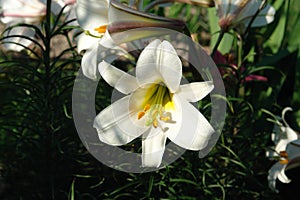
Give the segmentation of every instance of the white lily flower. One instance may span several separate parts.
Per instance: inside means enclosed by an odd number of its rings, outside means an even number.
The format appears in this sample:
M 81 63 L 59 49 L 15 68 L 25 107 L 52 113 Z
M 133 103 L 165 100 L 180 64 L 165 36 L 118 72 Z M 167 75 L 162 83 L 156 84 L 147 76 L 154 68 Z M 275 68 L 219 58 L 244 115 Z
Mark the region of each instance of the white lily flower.
M 97 57 L 99 42 L 101 42 L 102 38 L 108 38 L 104 40 L 111 40 L 111 39 L 107 31 L 108 19 L 108 14 L 109 0 L 77 0 L 75 8 L 76 15 L 79 25 L 83 28 L 85 32 L 79 36 L 77 44 L 78 50 L 80 52 L 84 50 L 85 52 L 83 56 L 81 64 L 84 75 L 89 78 L 93 80 L 97 80 Z
M 217 14 L 219 18 L 219 24 L 222 30 L 226 32 L 232 29 L 236 29 L 238 32 L 243 33 L 261 6 L 262 2 L 261 0 L 214 0 L 217 11 Z M 250 27 L 258 27 L 266 25 L 270 23 L 274 20 L 275 10 L 270 4 L 266 4 L 264 8 L 261 10 L 252 23 Z
M 159 167 L 161 163 L 167 137 L 176 144 L 186 149 L 193 150 L 200 150 L 205 148 L 214 130 L 210 124 L 202 114 L 190 102 L 197 102 L 211 92 L 214 86 L 211 81 L 203 82 L 198 82 L 180 85 L 182 77 L 182 64 L 174 48 L 169 42 L 156 39 L 149 44 L 142 52 L 137 62 L 136 71 L 136 76 L 133 76 L 120 70 L 104 61 L 100 63 L 98 68 L 103 79 L 117 90 L 127 96 L 118 100 L 99 113 L 94 120 L 94 128 L 96 128 L 100 140 L 105 143 L 112 145 L 124 145 L 141 136 L 142 136 L 142 166 L 147 167 Z
M 295 158 L 300 157 L 300 142 L 298 134 L 291 128 L 285 120 L 285 116 L 286 112 L 293 110 L 289 107 L 282 110 L 282 119 L 284 124 L 283 124 L 277 120 L 272 133 L 271 137 L 273 142 L 274 142 L 275 146 L 274 150 L 270 150 L 266 152 L 266 156 L 272 159 L 279 159 L 279 161 L 273 165 L 269 171 L 268 179 L 269 183 L 269 186 L 273 191 L 278 192 L 276 188 L 276 179 L 278 178 L 281 182 L 285 183 L 289 183 L 291 180 L 285 175 L 285 171 L 287 168 L 290 169 L 299 166 L 300 163 L 295 165 L 296 164 L 290 165 Z
M 41 27 L 41 22 L 45 19 L 46 13 L 46 0 L 0 0 L 0 19 L 2 23 L 6 24 L 6 28 L 7 27 L 13 26 L 19 23 L 33 24 L 39 28 Z M 8 50 L 20 51 L 24 49 L 24 47 L 28 47 L 32 42 L 26 38 L 20 37 L 10 37 L 12 38 L 7 38 L 3 40 L 4 48 Z M 10 30 L 5 32 L 4 37 L 11 35 L 18 35 L 27 37 L 33 39 L 35 34 L 34 30 L 27 27 L 18 26 Z M 61 0 L 56 0 L 51 3 L 51 13 L 58 14 L 63 6 L 64 6 L 64 2 Z
M 292 111 L 292 108 L 288 107 L 287 107 L 282 110 L 282 114 L 281 119 L 282 117 L 283 124 L 278 120 L 276 120 L 276 124 L 275 124 L 271 138 L 275 145 L 275 149 L 266 152 L 266 156 L 271 158 L 273 157 L 280 156 L 280 152 L 283 151 L 285 151 L 288 144 L 293 141 L 298 139 L 298 135 L 288 124 L 285 120 L 285 115 L 287 111 Z
M 147 14 L 133 9 L 119 2 L 106 0 L 77 0 L 76 10 L 77 18 L 79 25 L 85 30 L 85 34 L 81 35 L 78 41 L 78 52 L 85 50 L 81 63 L 83 74 L 87 77 L 93 80 L 97 80 L 99 77 L 97 73 L 97 65 L 99 64 L 98 60 L 103 60 L 104 58 L 98 55 L 100 54 L 108 49 L 112 49 L 121 54 L 124 54 L 124 49 L 118 47 L 116 43 L 122 43 L 150 36 L 164 34 L 166 33 L 158 32 L 156 28 L 154 31 L 149 30 L 140 32 L 139 34 L 131 35 L 129 34 L 125 36 L 122 33 L 127 30 L 144 27 L 164 27 L 181 31 L 185 28 L 185 24 L 181 21 Z M 118 38 L 115 43 L 117 37 L 111 37 L 119 34 L 117 33 L 121 33 L 121 42 Z
M 300 155 L 300 140 L 295 140 L 287 144 L 287 146 L 286 151 L 281 151 L 281 160 L 273 165 L 269 171 L 268 174 L 269 187 L 274 191 L 278 193 L 279 192 L 276 188 L 276 181 L 277 177 L 282 183 L 290 183 L 291 179 L 288 178 L 285 173 L 286 170 L 289 170 L 300 166 L 300 161 L 299 163 Z

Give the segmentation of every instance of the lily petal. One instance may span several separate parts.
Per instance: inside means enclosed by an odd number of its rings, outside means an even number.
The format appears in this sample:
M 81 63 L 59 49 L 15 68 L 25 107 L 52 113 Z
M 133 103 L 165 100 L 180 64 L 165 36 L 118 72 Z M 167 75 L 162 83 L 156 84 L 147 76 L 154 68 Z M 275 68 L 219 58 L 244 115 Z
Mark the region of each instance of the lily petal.
M 101 46 L 108 48 L 118 48 L 118 47 L 108 32 L 107 30 L 101 39 L 99 43 Z
M 173 46 L 169 42 L 165 41 L 161 42 L 160 40 L 156 39 L 149 44 L 142 52 L 137 63 L 137 68 L 136 72 L 139 85 L 149 84 L 158 81 L 154 79 L 158 79 L 160 77 L 169 89 L 172 94 L 178 89 L 180 82 L 182 74 L 182 65 L 180 60 Z
M 275 9 L 269 4 L 266 4 L 265 6 L 258 15 L 255 19 L 251 25 L 253 27 L 258 27 L 263 26 L 270 23 L 274 20 L 275 13 Z
M 99 38 L 89 36 L 84 33 L 83 33 L 79 35 L 77 41 L 77 48 L 79 53 L 84 50 L 89 49 L 95 48 L 93 47 L 96 45 L 98 45 Z
M 286 176 L 285 171 L 287 165 L 283 165 L 281 170 L 279 171 L 278 178 L 282 183 L 289 183 L 292 181 Z
M 276 152 L 285 151 L 287 147 L 287 146 L 290 142 L 298 139 L 298 135 L 294 130 L 289 127 L 283 127 L 281 128 L 285 131 L 284 132 L 283 134 L 287 134 L 282 137 L 284 138 L 280 138 L 280 139 L 275 148 L 275 150 Z
M 99 78 L 97 70 L 97 59 L 98 45 L 94 45 L 90 47 L 92 48 L 87 49 L 82 58 L 81 64 L 83 73 L 85 76 L 93 80 L 97 80 Z
M 181 123 L 177 124 L 180 126 L 179 131 L 174 131 L 174 129 L 167 131 L 168 137 L 171 141 L 180 146 L 186 149 L 193 150 L 200 150 L 206 147 L 208 141 L 213 133 L 215 132 L 213 128 L 204 116 L 192 105 L 186 101 L 182 99 L 175 93 L 173 97 L 175 102 L 181 102 L 181 113 L 182 119 Z
M 100 140 L 105 143 L 112 145 L 123 145 L 128 143 L 142 134 L 149 128 L 141 125 L 137 119 L 137 111 L 130 108 L 130 100 L 131 96 L 129 95 L 117 101 L 100 112 L 96 117 L 94 121 L 93 127 L 97 129 L 98 135 Z
M 99 65 L 99 71 L 104 80 L 113 87 L 124 94 L 128 94 L 132 92 L 138 88 L 138 86 L 137 81 L 135 77 L 117 68 L 110 64 L 105 61 L 102 61 Z
M 83 29 L 88 30 L 93 32 L 95 27 L 96 28 L 100 26 L 108 24 L 108 1 L 104 0 L 77 0 L 75 10 L 76 8 L 76 13 L 77 19 L 79 24 Z
M 165 133 L 162 130 L 158 129 L 152 127 L 142 140 L 142 166 L 145 167 L 156 167 L 156 168 L 160 166 L 165 148 L 165 145 L 167 137 Z
M 278 193 L 279 192 L 276 188 L 276 179 L 280 177 L 280 180 L 285 183 L 289 183 L 291 181 L 286 176 L 283 169 L 284 167 L 284 165 L 278 162 L 271 167 L 271 168 L 268 173 L 268 177 L 269 187 L 274 191 Z
M 186 27 L 185 23 L 180 20 L 162 17 L 145 13 L 131 8 L 117 1 L 110 1 L 109 16 L 109 21 L 110 23 L 108 27 L 110 33 L 123 32 L 121 31 L 132 29 L 144 27 L 162 27 L 179 31 L 183 31 Z M 147 36 L 152 36 L 158 34 L 156 29 L 153 33 L 150 29 L 151 34 Z
M 181 98 L 189 102 L 196 102 L 202 99 L 206 96 L 213 90 L 214 86 L 213 82 L 211 81 L 207 81 L 205 82 L 196 82 L 188 84 L 182 85 L 180 85 L 180 88 L 178 92 L 176 92 L 177 94 L 181 96 Z

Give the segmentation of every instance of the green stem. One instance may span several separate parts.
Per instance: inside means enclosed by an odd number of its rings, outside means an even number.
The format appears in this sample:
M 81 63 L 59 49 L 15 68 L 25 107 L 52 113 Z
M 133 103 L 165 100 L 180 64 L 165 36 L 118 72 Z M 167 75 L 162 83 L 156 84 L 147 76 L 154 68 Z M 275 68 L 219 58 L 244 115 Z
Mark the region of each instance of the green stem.
M 243 40 L 242 36 L 237 33 L 237 39 L 238 37 L 237 46 L 237 72 L 236 70 L 238 82 L 236 91 L 235 92 L 235 97 L 238 98 L 244 94 L 244 77 L 242 77 L 243 71 L 242 73 L 243 57 Z
M 44 40 L 45 49 L 43 54 L 43 58 L 45 70 L 44 84 L 45 104 L 45 115 L 44 119 L 45 129 L 44 137 L 45 151 L 45 172 L 44 176 L 45 176 L 47 196 L 51 199 L 55 199 L 54 191 L 53 162 L 52 150 L 53 144 L 53 133 L 51 127 L 51 118 L 52 113 L 51 109 L 50 90 L 51 62 L 50 54 L 51 46 L 51 0 L 47 0 L 47 5 L 46 21 L 44 26 L 45 28 L 45 42 Z
M 237 46 L 237 65 L 238 69 L 241 67 L 242 63 L 242 58 L 243 54 L 242 56 L 243 41 L 242 37 L 237 32 L 237 39 L 238 37 Z
M 221 42 L 225 33 L 223 30 L 221 30 L 216 43 L 212 51 L 211 56 L 212 58 L 213 56 L 217 50 L 219 45 L 220 45 Z
M 249 32 L 249 31 L 251 27 L 251 26 L 255 19 L 258 15 L 262 9 L 263 9 L 267 2 L 265 1 L 267 0 L 263 0 L 259 8 L 251 19 L 251 20 L 248 25 L 244 33 L 242 34 L 245 35 Z

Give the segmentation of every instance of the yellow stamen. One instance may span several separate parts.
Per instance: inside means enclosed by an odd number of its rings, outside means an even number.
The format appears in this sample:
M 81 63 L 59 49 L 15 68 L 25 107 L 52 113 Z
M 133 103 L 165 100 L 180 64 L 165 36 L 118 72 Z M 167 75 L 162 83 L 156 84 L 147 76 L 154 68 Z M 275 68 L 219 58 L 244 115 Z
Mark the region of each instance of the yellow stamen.
M 153 127 L 156 128 L 158 127 L 158 122 L 156 118 L 153 122 Z
M 160 120 L 166 122 L 170 121 L 172 119 L 168 116 L 165 116 L 164 118 L 164 116 L 160 116 Z
M 144 113 L 146 112 L 142 111 L 138 113 L 138 119 L 140 119 L 146 114 Z
M 137 116 L 140 120 L 144 115 L 148 115 L 146 117 L 145 125 L 148 126 L 152 125 L 155 128 L 159 127 L 163 129 L 163 130 L 168 130 L 164 128 L 163 128 L 161 122 L 165 122 L 168 123 L 172 121 L 172 119 L 171 112 L 167 112 L 170 110 L 175 110 L 175 106 L 173 100 L 173 95 L 166 86 L 162 83 L 157 83 L 159 84 L 154 84 L 149 87 L 144 97 L 144 101 L 142 103 L 143 107 L 142 111 L 138 112 Z
M 104 34 L 106 32 L 107 26 L 108 25 L 103 25 L 101 26 L 100 26 L 94 29 L 96 31 L 100 34 Z

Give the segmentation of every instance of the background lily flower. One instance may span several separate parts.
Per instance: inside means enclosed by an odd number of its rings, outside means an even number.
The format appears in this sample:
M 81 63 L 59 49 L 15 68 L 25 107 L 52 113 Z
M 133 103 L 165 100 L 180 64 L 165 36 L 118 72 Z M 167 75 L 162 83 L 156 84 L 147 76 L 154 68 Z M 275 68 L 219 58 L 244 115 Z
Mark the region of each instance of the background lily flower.
M 84 29 L 84 33 L 79 36 L 77 44 L 78 51 L 80 52 L 84 50 L 85 52 L 82 59 L 81 64 L 84 75 L 89 78 L 93 80 L 97 79 L 97 55 L 99 43 L 102 38 L 108 38 L 110 41 L 110 37 L 108 34 L 106 29 L 108 22 L 108 14 L 109 0 L 77 0 L 75 8 L 76 16 L 78 22 L 80 27 Z
M 181 31 L 185 29 L 185 23 L 179 20 L 165 18 L 147 14 L 142 12 L 140 12 L 118 2 L 105 0 L 77 0 L 76 11 L 77 19 L 80 26 L 85 30 L 85 34 L 81 35 L 78 41 L 78 52 L 85 50 L 81 63 L 84 76 L 94 80 L 98 79 L 97 67 L 99 58 L 98 51 L 99 45 L 103 48 L 114 48 L 120 50 L 114 43 L 124 43 L 124 42 L 149 36 L 158 35 L 163 34 L 156 31 L 144 31 L 139 34 L 129 35 L 126 39 L 122 35 L 121 42 L 114 37 L 113 34 L 119 33 L 127 30 L 144 27 L 164 27 Z
M 282 110 L 282 118 L 283 124 L 278 120 L 277 119 L 276 124 L 274 127 L 273 132 L 271 136 L 271 138 L 275 145 L 275 149 L 270 151 L 267 151 L 267 157 L 273 157 L 280 156 L 280 152 L 283 151 L 285 151 L 287 146 L 290 142 L 298 139 L 298 135 L 288 124 L 285 120 L 285 115 L 287 111 L 292 111 L 292 108 L 288 107 L 287 107 Z
M 19 23 L 33 24 L 39 28 L 41 27 L 41 23 L 44 19 L 46 15 L 46 1 L 34 0 L 0 0 L 0 19 L 2 23 L 6 24 L 6 27 L 17 25 Z M 23 48 L 28 46 L 33 42 L 23 37 L 10 37 L 12 38 L 7 38 L 3 40 L 3 44 L 4 48 L 8 50 L 19 51 L 23 50 Z M 5 32 L 3 36 L 15 35 L 19 35 L 27 37 L 33 39 L 35 34 L 35 30 L 25 27 L 17 26 L 10 30 Z M 58 14 L 64 5 L 64 1 L 59 0 L 55 1 L 52 1 L 51 6 L 51 10 L 54 14 Z
M 285 170 L 294 168 L 300 165 L 300 163 L 291 165 L 292 161 L 299 157 L 300 157 L 300 142 L 298 134 L 289 126 L 285 120 L 285 116 L 286 112 L 293 110 L 289 107 L 282 110 L 282 116 L 283 124 L 277 120 L 272 133 L 271 138 L 275 145 L 275 148 L 266 152 L 266 156 L 272 159 L 280 160 L 273 165 L 269 171 L 268 179 L 269 183 L 269 186 L 273 191 L 278 192 L 276 188 L 276 179 L 278 178 L 281 182 L 285 183 L 289 183 L 291 180 L 287 178 L 285 174 Z
M 116 1 L 110 1 L 111 6 L 109 12 L 109 25 L 108 27 L 110 34 L 120 32 L 126 30 L 138 28 L 153 27 L 158 27 L 167 28 L 181 32 L 182 32 L 186 29 L 186 25 L 183 21 L 176 19 L 167 18 L 154 15 L 138 11 Z M 161 33 L 157 33 L 155 32 L 147 32 L 146 35 L 150 35 L 152 36 Z M 131 37 L 130 39 L 135 39 Z
M 75 8 L 78 22 L 81 28 L 83 28 L 85 32 L 81 37 L 78 42 L 78 50 L 79 52 L 83 50 L 90 49 L 92 45 L 100 39 L 104 34 L 106 31 L 106 27 L 108 23 L 108 13 L 109 1 L 107 0 L 77 0 Z
M 169 42 L 156 39 L 149 44 L 142 52 L 138 60 L 136 68 L 136 77 L 122 71 L 104 61 L 99 64 L 99 70 L 102 77 L 106 81 L 117 90 L 126 95 L 99 113 L 94 120 L 94 126 L 97 130 L 100 140 L 105 143 L 112 145 L 123 145 L 128 143 L 142 135 L 142 166 L 151 167 L 159 167 L 161 163 L 167 137 L 176 144 L 186 149 L 195 150 L 199 150 L 204 149 L 214 130 L 210 124 L 200 112 L 190 102 L 197 102 L 207 95 L 215 87 L 211 81 L 203 82 L 196 82 L 188 84 L 180 85 L 182 77 L 182 64 L 174 48 Z
M 289 143 L 288 143 L 285 151 L 282 151 L 281 156 L 283 159 L 274 164 L 269 171 L 268 174 L 269 187 L 275 192 L 279 192 L 276 188 L 276 181 L 277 177 L 282 183 L 290 183 L 291 179 L 288 178 L 285 173 L 286 170 L 289 170 L 300 166 L 299 157 L 300 159 L 300 140 L 295 140 Z
M 215 5 L 217 10 L 217 14 L 219 18 L 219 24 L 223 32 L 227 32 L 231 29 L 236 29 L 239 33 L 243 33 L 251 21 L 258 11 L 262 3 L 262 0 L 215 0 Z M 252 23 L 250 27 L 258 27 L 266 25 L 270 23 L 274 20 L 275 10 L 270 4 L 266 4 L 256 17 Z

